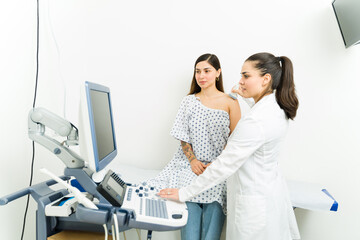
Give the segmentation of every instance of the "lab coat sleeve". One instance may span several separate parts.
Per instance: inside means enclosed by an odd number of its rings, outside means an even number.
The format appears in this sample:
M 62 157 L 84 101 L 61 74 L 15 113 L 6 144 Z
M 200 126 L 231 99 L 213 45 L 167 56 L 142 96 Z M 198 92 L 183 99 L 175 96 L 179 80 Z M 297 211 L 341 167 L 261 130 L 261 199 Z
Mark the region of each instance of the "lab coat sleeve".
M 262 127 L 256 120 L 251 117 L 247 117 L 240 121 L 231 136 L 230 136 L 226 147 L 217 159 L 198 177 L 192 182 L 192 184 L 179 190 L 179 199 L 182 203 L 186 201 L 206 190 L 222 182 L 236 172 L 257 149 L 262 146 L 265 141 L 265 139 Z

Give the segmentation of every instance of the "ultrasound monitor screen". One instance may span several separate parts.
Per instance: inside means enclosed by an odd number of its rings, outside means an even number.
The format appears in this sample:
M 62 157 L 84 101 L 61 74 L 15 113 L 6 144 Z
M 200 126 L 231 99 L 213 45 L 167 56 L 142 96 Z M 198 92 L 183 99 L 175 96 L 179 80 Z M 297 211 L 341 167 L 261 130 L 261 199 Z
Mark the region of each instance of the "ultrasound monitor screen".
M 93 120 L 94 127 L 96 138 L 97 152 L 97 156 L 99 161 L 103 160 L 107 155 L 114 151 L 116 147 L 114 142 L 113 129 L 110 108 L 109 96 L 107 92 L 96 91 L 92 89 L 90 92 Z

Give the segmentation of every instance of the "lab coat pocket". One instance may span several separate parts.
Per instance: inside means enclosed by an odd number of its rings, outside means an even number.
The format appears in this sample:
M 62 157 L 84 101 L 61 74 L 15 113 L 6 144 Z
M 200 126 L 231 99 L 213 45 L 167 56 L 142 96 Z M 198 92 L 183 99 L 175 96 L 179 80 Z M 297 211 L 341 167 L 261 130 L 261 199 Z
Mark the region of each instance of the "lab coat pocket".
M 242 195 L 236 197 L 235 222 L 236 228 L 239 234 L 239 239 L 245 239 L 243 240 L 252 239 L 262 239 L 265 233 L 266 223 L 266 198 L 262 196 L 246 196 Z

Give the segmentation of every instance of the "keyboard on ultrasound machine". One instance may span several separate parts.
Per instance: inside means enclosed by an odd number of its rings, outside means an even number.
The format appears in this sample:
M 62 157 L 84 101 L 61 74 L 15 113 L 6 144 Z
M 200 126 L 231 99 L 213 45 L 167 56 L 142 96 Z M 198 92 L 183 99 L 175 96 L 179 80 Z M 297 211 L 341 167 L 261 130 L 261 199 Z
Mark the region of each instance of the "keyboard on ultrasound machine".
M 133 185 L 127 186 L 123 201 L 122 208 L 130 209 L 135 211 L 136 221 L 139 222 L 149 223 L 162 225 L 175 227 L 179 227 L 183 226 L 187 223 L 188 213 L 187 208 L 185 203 L 182 203 L 164 199 L 157 196 L 158 191 L 156 188 L 146 185 L 146 182 L 138 185 Z

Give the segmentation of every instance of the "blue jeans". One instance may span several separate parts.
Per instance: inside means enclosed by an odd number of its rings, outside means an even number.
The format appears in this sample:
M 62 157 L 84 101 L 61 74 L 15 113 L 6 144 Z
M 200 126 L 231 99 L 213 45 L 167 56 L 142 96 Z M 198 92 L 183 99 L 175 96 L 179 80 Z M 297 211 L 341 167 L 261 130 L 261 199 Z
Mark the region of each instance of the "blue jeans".
M 208 204 L 204 203 L 200 203 L 186 202 L 188 210 L 188 220 L 186 225 L 181 230 L 181 240 L 219 240 L 221 235 L 222 230 L 225 218 L 221 205 L 217 202 L 210 203 Z

